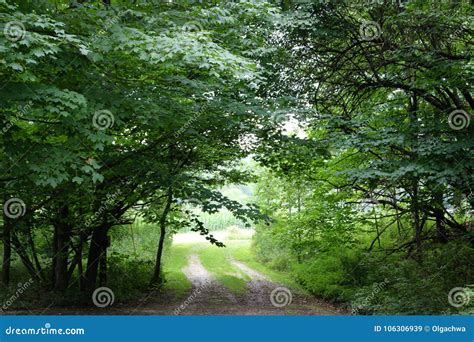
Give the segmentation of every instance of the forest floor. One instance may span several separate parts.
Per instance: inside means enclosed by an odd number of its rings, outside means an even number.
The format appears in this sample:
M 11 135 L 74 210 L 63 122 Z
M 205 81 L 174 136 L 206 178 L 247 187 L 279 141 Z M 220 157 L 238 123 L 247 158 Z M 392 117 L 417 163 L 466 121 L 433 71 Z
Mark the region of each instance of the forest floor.
M 103 308 L 60 308 L 54 307 L 9 311 L 5 313 L 10 314 L 76 315 L 258 315 L 333 315 L 348 314 L 345 310 L 323 300 L 319 300 L 305 291 L 286 273 L 273 271 L 255 260 L 250 250 L 251 237 L 240 234 L 233 238 L 224 234 L 213 234 L 226 243 L 226 248 L 220 248 L 210 244 L 198 236 L 185 233 L 176 235 L 165 261 L 164 272 L 167 282 L 162 289 L 146 293 L 139 300 L 122 302 L 116 297 L 113 305 Z

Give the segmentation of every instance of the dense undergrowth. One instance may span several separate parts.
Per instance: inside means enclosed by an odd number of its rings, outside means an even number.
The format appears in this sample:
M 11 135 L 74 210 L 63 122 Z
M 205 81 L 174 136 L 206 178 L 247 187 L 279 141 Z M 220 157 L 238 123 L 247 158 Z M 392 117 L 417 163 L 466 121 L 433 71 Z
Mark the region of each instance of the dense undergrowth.
M 258 260 L 277 270 L 289 272 L 303 288 L 315 295 L 349 306 L 354 314 L 472 314 L 474 309 L 473 303 L 457 308 L 448 303 L 448 294 L 451 289 L 461 287 L 469 291 L 473 277 L 471 263 L 474 257 L 474 250 L 467 241 L 452 242 L 437 246 L 425 251 L 420 262 L 407 256 L 405 252 L 388 253 L 379 248 L 368 253 L 367 245 L 361 244 L 355 247 L 339 246 L 318 251 L 318 241 L 313 241 L 314 253 L 299 259 L 296 254 L 278 232 L 279 223 L 272 226 L 259 226 L 254 239 L 253 249 Z

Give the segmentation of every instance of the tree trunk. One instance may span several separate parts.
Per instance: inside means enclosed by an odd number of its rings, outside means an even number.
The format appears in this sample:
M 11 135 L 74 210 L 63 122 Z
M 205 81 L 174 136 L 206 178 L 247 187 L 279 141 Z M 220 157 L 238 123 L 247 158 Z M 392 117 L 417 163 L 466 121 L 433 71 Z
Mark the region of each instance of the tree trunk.
M 55 239 L 56 253 L 53 257 L 54 261 L 54 290 L 62 291 L 66 289 L 68 285 L 68 258 L 70 241 L 71 227 L 67 221 L 69 210 L 67 205 L 60 208 L 58 213 L 59 215 L 59 221 L 54 225 L 55 231 Z
M 11 254 L 11 232 L 12 226 L 10 218 L 3 214 L 3 233 L 2 237 L 3 241 L 3 249 L 2 272 L 2 283 L 6 286 L 8 286 L 10 281 L 10 276 Z
M 68 274 L 68 282 L 70 282 L 74 273 L 76 267 L 76 265 L 78 269 L 78 273 L 79 289 L 82 290 L 83 288 L 83 279 L 84 275 L 83 274 L 82 257 L 83 253 L 82 253 L 84 242 L 86 241 L 87 237 L 84 232 L 81 232 L 80 235 L 78 245 L 76 249 L 75 247 L 75 254 L 74 259 L 72 263 L 69 267 Z
M 412 214 L 414 226 L 415 240 L 416 245 L 415 250 L 415 259 L 420 262 L 422 258 L 422 241 L 421 236 L 423 228 L 423 224 L 421 223 L 420 214 L 419 199 L 418 192 L 419 188 L 417 179 L 412 181 Z
M 88 291 L 92 291 L 96 288 L 98 272 L 100 258 L 103 251 L 107 243 L 107 233 L 110 226 L 109 224 L 103 224 L 94 230 L 91 239 L 88 257 L 87 268 L 84 280 L 84 289 Z
M 107 249 L 110 245 L 109 237 L 106 235 L 105 243 L 102 249 L 99 260 L 99 285 L 102 286 L 106 286 L 107 284 Z
M 160 224 L 160 236 L 157 250 L 155 267 L 153 276 L 151 280 L 151 285 L 159 285 L 162 283 L 161 270 L 161 262 L 164 244 L 166 231 L 166 219 L 169 213 L 171 207 L 172 199 L 172 191 L 171 187 L 168 189 L 166 203 L 165 207 L 161 216 L 159 224 Z
M 377 239 L 379 248 L 381 248 L 381 244 L 380 233 L 379 227 L 377 214 L 375 208 L 375 206 L 372 206 L 372 211 L 374 219 L 374 222 L 376 230 L 377 237 L 375 238 Z
M 37 272 L 41 280 L 45 280 L 44 273 L 39 260 L 38 254 L 36 250 L 35 243 L 32 234 L 31 230 L 31 226 L 29 224 L 27 225 L 28 243 L 30 245 L 33 261 L 37 270 Z
M 446 228 L 446 220 L 444 215 L 443 206 L 443 194 L 438 192 L 435 196 L 435 215 L 436 225 L 437 235 L 440 241 L 443 242 L 448 242 L 448 238 Z
M 18 237 L 15 233 L 16 232 L 12 230 L 11 232 L 10 230 L 11 238 L 11 244 L 15 251 L 19 256 L 23 264 L 28 271 L 32 277 L 34 279 L 40 282 L 42 280 L 39 276 L 39 274 L 35 267 L 33 263 L 30 259 L 26 251 L 26 249 L 21 243 Z
M 53 232 L 52 252 L 53 257 L 52 258 L 52 265 L 51 282 L 53 285 L 53 287 L 56 282 L 56 276 L 55 272 L 56 268 L 56 256 L 58 252 L 57 241 L 57 230 L 55 226 Z
M 413 177 L 411 181 L 412 202 L 411 207 L 414 228 L 415 252 L 415 259 L 420 262 L 422 258 L 421 252 L 423 223 L 422 225 L 420 217 L 419 188 L 419 181 L 418 177 Z M 412 132 L 412 137 L 413 141 L 412 146 L 413 150 L 416 151 L 417 141 L 419 140 L 418 119 L 418 98 L 416 93 L 412 93 L 409 102 L 409 115 L 412 127 L 414 127 L 414 132 Z M 416 163 L 418 159 L 418 154 L 415 152 L 409 157 Z M 416 79 L 415 71 L 411 70 L 410 71 L 413 83 Z

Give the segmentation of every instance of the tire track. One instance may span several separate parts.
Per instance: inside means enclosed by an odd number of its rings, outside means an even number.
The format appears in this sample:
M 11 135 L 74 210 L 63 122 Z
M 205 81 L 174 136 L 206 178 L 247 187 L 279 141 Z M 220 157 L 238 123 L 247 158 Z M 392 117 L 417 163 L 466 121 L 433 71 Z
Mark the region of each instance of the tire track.
M 183 272 L 192 284 L 192 289 L 190 294 L 184 302 L 175 310 L 175 314 L 194 314 L 198 311 L 206 311 L 209 307 L 222 306 L 230 306 L 239 304 L 236 297 L 225 287 L 218 282 L 202 264 L 197 254 L 193 254 L 189 256 L 188 265 L 182 269 Z

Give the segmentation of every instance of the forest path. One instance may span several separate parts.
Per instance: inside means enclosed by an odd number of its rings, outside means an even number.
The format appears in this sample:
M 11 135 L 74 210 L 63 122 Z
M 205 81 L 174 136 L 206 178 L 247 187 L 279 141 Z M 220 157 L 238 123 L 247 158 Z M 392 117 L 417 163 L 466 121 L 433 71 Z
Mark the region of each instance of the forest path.
M 219 283 L 215 279 L 202 264 L 197 254 L 192 254 L 189 258 L 189 264 L 182 270 L 186 276 L 192 283 L 192 290 L 190 295 L 182 305 L 177 308 L 176 313 L 180 312 L 183 310 L 194 312 L 197 310 L 202 310 L 208 307 L 237 304 L 237 299 L 230 291 Z
M 183 301 L 176 306 L 172 313 L 179 315 L 290 315 L 294 314 L 305 315 L 330 315 L 341 314 L 338 310 L 327 303 L 321 302 L 297 290 L 290 289 L 272 281 L 265 275 L 253 269 L 244 263 L 233 259 L 229 260 L 231 264 L 243 272 L 251 280 L 246 281 L 246 287 L 244 293 L 233 293 L 216 279 L 202 264 L 198 254 L 190 254 L 188 264 L 182 271 L 192 283 L 192 287 Z M 235 276 L 240 278 L 238 274 L 232 273 L 227 273 Z M 152 309 L 147 304 L 147 310 Z
M 233 239 L 227 231 L 214 232 L 214 236 L 225 243 L 225 248 L 215 247 L 198 234 L 182 233 L 173 237 L 173 243 L 168 254 L 169 258 L 164 260 L 164 272 L 167 282 L 160 292 L 153 293 L 141 300 L 130 314 L 171 315 L 333 315 L 348 314 L 344 310 L 328 302 L 314 297 L 303 290 L 287 275 L 281 272 L 271 270 L 257 261 L 251 250 L 251 234 L 240 231 Z M 188 285 L 181 289 L 187 281 Z

